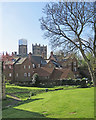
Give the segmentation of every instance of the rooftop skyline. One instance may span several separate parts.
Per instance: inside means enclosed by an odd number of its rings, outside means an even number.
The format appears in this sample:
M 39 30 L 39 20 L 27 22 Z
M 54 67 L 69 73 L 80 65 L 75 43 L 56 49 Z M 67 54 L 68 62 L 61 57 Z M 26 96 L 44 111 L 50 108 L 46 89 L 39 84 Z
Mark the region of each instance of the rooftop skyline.
M 31 52 L 32 52 L 32 44 L 36 44 L 47 45 L 48 53 L 49 54 L 51 50 L 49 45 L 49 41 L 43 38 L 43 32 L 40 27 L 40 23 L 39 20 L 42 16 L 42 10 L 46 4 L 46 2 L 14 2 L 16 3 L 8 2 L 10 3 L 6 2 L 0 4 L 1 8 L 0 11 L 2 18 L 2 32 L 1 41 L 0 52 L 6 52 L 6 51 L 11 54 L 12 52 L 16 51 L 18 52 L 19 39 L 21 39 L 23 38 L 27 40 L 28 49 L 28 53 Z
M 44 31 L 42 31 L 40 27 L 40 23 L 39 19 L 43 16 L 42 10 L 45 6 L 47 2 L 1 2 L 0 5 L 0 53 L 4 52 L 8 51 L 7 52 L 11 54 L 12 52 L 17 51 L 18 54 L 18 48 L 19 42 L 18 44 L 19 39 L 23 39 L 22 38 L 27 40 L 28 49 L 28 53 L 31 52 L 32 52 L 32 44 L 36 44 L 47 45 L 48 56 L 50 54 L 51 50 L 51 46 L 49 46 L 49 40 L 44 38 L 43 33 L 44 35 Z M 94 34 L 92 30 L 91 31 L 90 27 L 89 27 L 85 29 L 82 35 L 83 35 L 84 39 L 88 39 L 88 36 L 90 36 Z

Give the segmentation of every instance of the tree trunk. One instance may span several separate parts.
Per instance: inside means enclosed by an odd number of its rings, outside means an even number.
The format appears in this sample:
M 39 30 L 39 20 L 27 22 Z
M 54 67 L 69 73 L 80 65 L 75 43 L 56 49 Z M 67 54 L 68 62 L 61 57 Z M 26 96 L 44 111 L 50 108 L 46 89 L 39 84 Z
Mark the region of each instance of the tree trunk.
M 2 67 L 1 73 L 2 71 L 2 99 L 6 99 L 5 88 L 5 80 L 3 72 L 3 60 L 2 62 L 2 66 L 1 69 Z
M 91 76 L 91 80 L 93 81 L 94 86 L 96 86 L 96 75 L 92 68 L 92 67 L 89 60 L 87 58 L 83 50 L 81 48 L 80 50 L 84 59 L 87 63 L 89 72 Z

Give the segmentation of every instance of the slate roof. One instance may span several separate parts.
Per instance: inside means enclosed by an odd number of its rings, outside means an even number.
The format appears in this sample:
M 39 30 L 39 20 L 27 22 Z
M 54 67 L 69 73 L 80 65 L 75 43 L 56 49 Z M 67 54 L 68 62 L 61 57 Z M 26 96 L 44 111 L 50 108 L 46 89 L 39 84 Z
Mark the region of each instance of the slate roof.
M 71 69 L 64 68 L 66 69 L 54 69 L 53 73 L 51 74 L 50 79 L 57 79 L 55 80 L 61 79 L 68 78 L 68 74 L 73 71 L 69 70 Z
M 26 57 L 22 58 L 20 58 L 16 63 L 16 65 L 21 64 L 28 58 Z
M 40 76 L 43 77 L 45 77 L 50 76 L 53 71 L 53 68 L 52 68 L 40 67 L 42 68 L 37 68 L 35 69 L 33 74 L 36 73 Z
M 44 65 L 48 63 L 40 56 L 33 56 L 32 54 L 31 59 L 32 63 L 36 64 L 40 64 Z
M 12 57 L 12 59 L 5 61 L 5 65 L 17 63 L 16 62 L 21 58 L 17 57 Z
M 57 62 L 53 60 L 50 61 L 56 66 L 54 67 L 61 67 L 61 65 Z

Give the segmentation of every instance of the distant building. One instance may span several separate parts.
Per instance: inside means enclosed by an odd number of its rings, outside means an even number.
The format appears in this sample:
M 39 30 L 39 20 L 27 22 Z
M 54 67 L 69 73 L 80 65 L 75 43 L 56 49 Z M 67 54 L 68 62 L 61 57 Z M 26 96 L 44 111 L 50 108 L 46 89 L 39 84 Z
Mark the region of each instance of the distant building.
M 35 44 L 34 46 L 32 43 L 32 52 L 34 56 L 41 56 L 46 59 L 47 59 L 47 46 L 43 46 L 45 45 L 41 46 L 39 43 L 39 45 Z
M 19 55 L 24 56 L 28 55 L 27 54 L 27 40 L 25 39 L 20 39 L 19 42 Z
M 67 68 L 73 71 L 75 77 L 78 77 L 79 76 L 78 69 L 78 62 L 75 56 L 71 54 L 61 59 L 60 60 L 60 56 L 58 59 L 58 56 L 53 54 L 53 52 L 51 52 L 49 59 L 45 61 L 47 62 L 46 67 L 50 67 L 50 68 L 54 67 L 57 68 L 61 68 L 62 66 L 63 69 Z

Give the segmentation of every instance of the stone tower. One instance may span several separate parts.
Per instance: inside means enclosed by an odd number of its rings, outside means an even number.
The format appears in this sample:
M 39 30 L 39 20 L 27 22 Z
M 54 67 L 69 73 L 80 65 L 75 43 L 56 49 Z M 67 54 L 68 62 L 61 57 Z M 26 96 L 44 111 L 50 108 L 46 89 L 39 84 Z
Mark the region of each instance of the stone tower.
M 27 55 L 27 40 L 25 39 L 20 39 L 19 42 L 19 55 L 23 56 Z
M 41 46 L 39 43 L 39 45 L 35 44 L 34 46 L 32 43 L 32 51 L 33 55 L 40 56 L 44 57 L 46 60 L 47 56 L 47 46 L 43 46 L 45 45 Z

